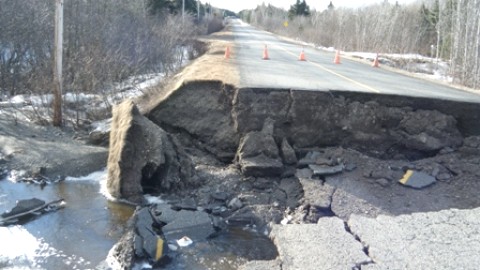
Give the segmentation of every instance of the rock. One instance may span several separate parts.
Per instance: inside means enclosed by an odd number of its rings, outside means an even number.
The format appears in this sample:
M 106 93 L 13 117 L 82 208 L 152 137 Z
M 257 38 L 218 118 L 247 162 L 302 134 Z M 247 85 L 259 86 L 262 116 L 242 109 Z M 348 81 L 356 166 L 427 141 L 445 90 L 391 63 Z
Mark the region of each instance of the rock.
M 440 181 L 446 181 L 451 179 L 452 177 L 450 173 L 439 173 L 436 177 L 437 180 Z
M 321 153 L 316 151 L 311 151 L 307 153 L 304 158 L 303 158 L 298 161 L 298 165 L 303 166 L 313 164 L 317 164 L 317 159 L 322 158 L 321 155 Z
M 273 124 L 271 120 L 267 119 L 261 132 L 248 132 L 241 140 L 237 152 L 237 160 L 241 168 L 242 173 L 246 176 L 254 176 L 258 177 L 269 176 L 276 176 L 281 175 L 283 171 L 283 167 L 276 142 L 270 132 L 273 132 L 272 127 Z
M 109 132 L 104 131 L 94 130 L 89 133 L 88 139 L 88 143 L 90 144 L 104 146 L 108 146 L 109 142 Z
M 157 223 L 162 224 L 167 224 L 173 221 L 176 217 L 177 211 L 173 210 L 171 206 L 167 204 L 157 204 L 159 205 L 155 205 L 152 209 L 153 214 L 152 218 L 154 218 Z
M 287 178 L 294 177 L 297 169 L 295 167 L 291 166 L 286 166 L 283 168 L 283 172 L 280 177 L 281 178 Z
M 245 207 L 244 209 L 247 211 L 243 211 L 241 210 L 236 212 L 231 216 L 226 221 L 229 226 L 237 227 L 241 227 L 250 226 L 256 225 L 262 221 L 249 209 L 248 211 Z
M 177 211 L 180 210 L 185 210 L 196 211 L 197 209 L 197 204 L 193 198 L 183 198 L 180 203 L 174 204 L 172 207 L 172 209 Z
M 243 207 L 243 204 L 239 198 L 233 198 L 228 204 L 227 206 L 232 209 L 235 210 L 239 209 Z
M 419 189 L 426 187 L 435 183 L 436 181 L 435 177 L 434 177 L 422 172 L 410 170 L 409 171 L 408 169 L 403 178 L 398 181 L 403 185 Z
M 282 179 L 279 186 L 279 189 L 284 191 L 286 195 L 286 206 L 292 209 L 296 208 L 300 203 L 299 202 L 302 197 L 303 197 L 304 191 L 302 187 L 302 186 L 297 178 L 285 178 L 287 179 Z
M 278 176 L 282 174 L 283 170 L 283 163 L 278 159 L 273 159 L 268 157 L 263 154 L 255 157 L 247 158 L 242 158 L 239 163 L 240 163 L 242 173 L 246 176 L 264 177 L 265 176 Z
M 206 239 L 215 232 L 212 221 L 208 214 L 204 212 L 196 211 L 195 212 L 182 210 L 175 214 L 172 221 L 171 221 L 166 225 L 162 227 L 162 231 L 167 241 L 175 241 L 182 238 L 182 237 L 186 236 L 193 240 L 194 242 L 200 240 L 204 240 Z
M 115 265 L 114 269 L 133 269 L 135 262 L 135 257 L 136 255 L 135 250 L 135 246 L 139 251 L 141 247 L 140 245 L 141 241 L 136 245 L 135 237 L 136 237 L 134 230 L 132 228 L 128 230 L 112 248 L 109 252 L 107 259 L 110 265 Z M 142 256 L 142 253 L 139 253 L 138 256 Z M 137 235 L 137 239 L 140 240 L 140 239 Z
M 286 138 L 285 137 L 282 141 L 281 146 L 281 151 L 284 163 L 289 165 L 296 164 L 297 162 L 297 158 L 294 149 L 291 147 Z
M 271 189 L 274 185 L 274 181 L 273 181 L 270 179 L 261 178 L 257 178 L 253 183 L 253 188 L 261 190 Z
M 42 200 L 36 198 L 32 198 L 32 199 L 21 200 L 17 201 L 16 206 L 9 211 L 7 211 L 1 214 L 1 218 L 6 218 L 33 210 L 45 205 L 46 202 Z
M 143 203 L 143 185 L 157 189 L 166 191 L 171 189 L 184 187 L 194 183 L 194 169 L 192 161 L 186 155 L 177 141 L 160 128 L 141 114 L 132 101 L 128 100 L 114 107 L 112 121 L 108 162 L 108 170 L 107 189 L 113 197 L 125 199 L 135 203 Z
M 313 175 L 317 175 L 321 176 L 337 174 L 342 172 L 344 168 L 344 166 L 342 163 L 341 165 L 333 166 L 329 166 L 313 165 L 309 165 L 310 169 L 313 171 Z
M 16 202 L 16 206 L 10 210 L 5 212 L 0 215 L 0 226 L 9 225 L 23 222 L 27 218 L 35 217 L 40 215 L 44 213 L 54 211 L 64 207 L 64 200 L 62 199 L 55 200 L 48 203 L 42 200 L 35 198 L 31 198 L 33 199 L 20 200 Z
M 390 184 L 389 180 L 384 178 L 380 178 L 375 181 L 375 182 L 380 185 L 380 186 L 385 187 L 389 186 Z
M 348 172 L 354 171 L 357 167 L 357 165 L 353 163 L 346 163 L 345 166 L 345 170 Z
M 227 200 L 230 195 L 228 193 L 224 192 L 217 192 L 210 194 L 210 195 L 212 199 L 224 202 Z
M 399 124 L 400 131 L 398 140 L 408 148 L 423 151 L 438 151 L 445 147 L 455 148 L 463 144 L 463 138 L 460 132 L 456 126 L 457 122 L 454 117 L 443 114 L 437 111 L 418 110 L 416 111 L 407 113 Z
M 227 229 L 227 224 L 224 219 L 224 218 L 217 216 L 212 216 L 212 223 L 214 227 L 215 228 L 219 230 L 223 230 Z
M 301 184 L 304 191 L 304 203 L 316 207 L 325 209 L 329 209 L 331 205 L 332 200 L 332 196 L 335 190 L 334 186 L 327 183 L 323 184 L 319 180 L 304 179 L 300 178 L 299 180 Z
M 295 176 L 300 179 L 302 178 L 306 179 L 310 179 L 313 175 L 313 171 L 309 168 L 305 168 L 303 169 L 297 169 L 296 172 Z

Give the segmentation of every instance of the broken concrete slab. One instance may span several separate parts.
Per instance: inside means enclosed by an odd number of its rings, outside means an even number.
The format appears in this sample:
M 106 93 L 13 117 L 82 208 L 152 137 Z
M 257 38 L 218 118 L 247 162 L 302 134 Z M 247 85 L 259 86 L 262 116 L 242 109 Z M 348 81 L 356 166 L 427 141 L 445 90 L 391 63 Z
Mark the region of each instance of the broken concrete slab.
M 153 218 L 149 208 L 145 207 L 136 211 L 135 221 L 135 253 L 155 263 L 164 257 L 167 250 L 166 242 L 155 232 L 153 228 L 161 224 L 156 224 L 156 220 Z
M 212 221 L 210 217 L 207 213 L 199 211 L 190 211 L 182 210 L 174 214 L 176 215 L 174 217 L 169 223 L 162 227 L 162 231 L 167 241 L 175 241 L 185 236 L 186 236 L 193 240 L 194 242 L 200 240 L 205 240 L 215 232 Z
M 361 243 L 355 240 L 354 236 L 346 231 L 344 222 L 340 219 L 335 217 L 327 217 L 319 219 L 318 224 L 308 224 L 274 225 L 270 235 L 277 247 L 282 265 L 282 269 L 299 269 L 306 270 L 329 269 L 353 269 L 355 266 L 371 262 L 371 259 L 363 251 L 363 247 Z
M 274 159 L 270 158 L 263 154 L 258 155 L 260 156 L 246 158 L 242 158 L 239 162 L 241 169 L 242 173 L 246 176 L 264 177 L 267 176 L 278 176 L 282 174 L 283 170 L 283 163 L 278 159 Z
M 480 264 L 480 236 L 478 232 L 480 228 L 480 208 L 465 210 L 450 209 L 437 212 L 415 213 L 409 215 L 393 216 L 380 215 L 376 218 L 369 218 L 353 214 L 347 222 L 353 234 L 359 237 L 363 244 L 367 247 L 370 257 L 374 258 L 375 263 L 367 266 L 362 266 L 362 269 L 477 269 Z
M 410 187 L 418 189 L 424 188 L 433 184 L 436 182 L 436 178 L 423 172 L 416 171 L 412 170 L 407 170 L 403 177 L 399 181 L 400 184 Z
M 313 175 L 325 176 L 326 175 L 331 175 L 343 172 L 344 166 L 345 165 L 341 164 L 339 165 L 333 166 L 313 165 L 309 165 L 309 168 L 313 171 Z
M 185 210 L 196 211 L 197 209 L 197 204 L 194 198 L 184 198 L 178 203 L 176 203 L 172 205 L 172 209 L 177 211 L 181 210 Z
M 107 189 L 113 197 L 125 199 L 135 203 L 143 203 L 143 185 L 160 190 L 168 190 L 186 186 L 195 182 L 193 162 L 185 154 L 177 141 L 155 124 L 140 114 L 137 108 L 130 99 L 112 108 L 113 112 L 108 161 L 108 170 Z
M 240 167 L 243 174 L 247 176 L 263 177 L 264 176 L 278 176 L 282 174 L 283 170 L 283 164 L 280 156 L 278 147 L 272 135 L 274 123 L 270 118 L 265 120 L 262 131 L 258 132 L 259 131 L 250 132 L 241 138 L 236 155 L 236 159 Z

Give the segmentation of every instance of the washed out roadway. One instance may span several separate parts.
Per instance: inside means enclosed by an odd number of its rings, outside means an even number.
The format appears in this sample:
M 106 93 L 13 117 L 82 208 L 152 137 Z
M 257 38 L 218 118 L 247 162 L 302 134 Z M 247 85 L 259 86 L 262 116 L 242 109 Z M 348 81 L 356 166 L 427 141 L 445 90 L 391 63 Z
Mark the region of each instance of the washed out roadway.
M 380 216 L 372 218 L 353 215 L 345 222 L 337 217 L 320 219 L 318 224 L 274 225 L 270 235 L 278 246 L 279 256 L 276 261 L 251 261 L 240 269 L 247 270 L 275 269 L 279 270 L 298 269 L 414 269 L 478 269 L 480 246 L 480 224 L 478 220 L 480 208 L 467 210 L 448 209 L 439 212 L 419 213 L 397 216 Z M 264 31 L 259 30 L 238 20 L 231 20 L 230 24 L 234 38 L 231 61 L 240 72 L 240 88 L 293 89 L 315 91 L 346 91 L 431 98 L 480 103 L 480 95 L 444 85 L 379 68 L 374 68 L 363 63 L 342 58 L 339 65 L 333 63 L 334 53 L 301 46 Z M 264 45 L 267 45 L 270 60 L 262 60 Z M 299 61 L 298 57 L 303 48 L 308 61 Z

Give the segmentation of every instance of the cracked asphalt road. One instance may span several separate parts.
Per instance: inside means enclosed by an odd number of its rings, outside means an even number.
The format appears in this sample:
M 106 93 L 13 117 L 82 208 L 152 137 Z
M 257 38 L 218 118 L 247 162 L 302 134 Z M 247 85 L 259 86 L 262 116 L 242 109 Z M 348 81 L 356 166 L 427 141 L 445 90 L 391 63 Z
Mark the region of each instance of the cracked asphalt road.
M 303 46 L 283 39 L 271 33 L 257 29 L 238 20 L 231 20 L 230 24 L 232 33 L 234 37 L 234 47 L 232 53 L 232 63 L 238 68 L 240 76 L 240 87 L 295 89 L 321 91 L 333 91 L 337 90 L 418 97 L 432 97 L 440 99 L 480 103 L 480 94 L 464 91 L 448 86 L 394 72 L 380 68 L 373 68 L 369 65 L 348 59 L 342 57 L 342 63 L 338 65 L 333 63 L 335 52 L 318 50 L 307 46 Z M 262 55 L 266 45 L 270 60 L 262 60 Z M 307 61 L 298 61 L 299 56 L 303 49 Z
M 352 215 L 346 224 L 340 219 L 336 217 L 322 218 L 315 224 L 274 225 L 271 235 L 278 249 L 279 257 L 277 261 L 253 261 L 243 266 L 242 270 L 257 270 L 266 269 L 285 270 L 298 269 L 307 270 L 330 269 L 364 269 L 368 270 L 397 269 L 477 269 L 480 264 L 480 208 L 468 210 L 443 210 L 438 212 L 414 213 L 409 215 L 391 216 L 381 215 L 376 218 L 365 217 L 358 215 Z

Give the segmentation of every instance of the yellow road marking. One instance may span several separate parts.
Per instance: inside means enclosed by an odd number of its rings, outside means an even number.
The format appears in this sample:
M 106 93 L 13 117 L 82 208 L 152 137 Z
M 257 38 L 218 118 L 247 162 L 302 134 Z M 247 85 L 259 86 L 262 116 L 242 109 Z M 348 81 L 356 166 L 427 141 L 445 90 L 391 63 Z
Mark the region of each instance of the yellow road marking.
M 163 247 L 164 243 L 163 239 L 159 238 L 157 238 L 157 246 L 155 260 L 159 261 L 158 260 L 163 256 Z
M 412 176 L 413 172 L 412 170 L 407 170 L 407 171 L 404 175 L 402 179 L 399 180 L 400 183 L 405 184 L 407 183 L 411 176 Z
M 352 83 L 364 88 L 372 92 L 379 93 L 381 93 L 382 92 L 374 88 L 359 82 L 349 78 L 336 72 L 329 69 L 317 63 L 315 63 L 307 60 L 305 61 L 323 70 L 341 78 Z M 274 46 L 276 47 L 294 56 L 295 56 L 295 54 L 284 48 L 277 45 Z

